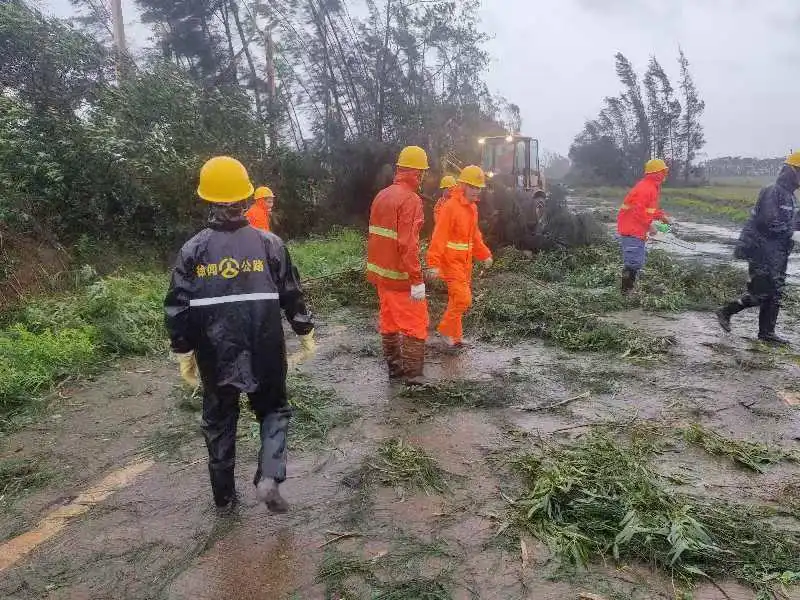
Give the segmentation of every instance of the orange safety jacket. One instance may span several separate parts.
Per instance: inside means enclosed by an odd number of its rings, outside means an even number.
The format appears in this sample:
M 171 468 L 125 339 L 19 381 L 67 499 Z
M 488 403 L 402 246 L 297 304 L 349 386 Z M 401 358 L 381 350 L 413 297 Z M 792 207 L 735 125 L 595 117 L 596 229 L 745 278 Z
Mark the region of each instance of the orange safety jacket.
M 620 236 L 632 236 L 646 241 L 651 224 L 656 220 L 665 221 L 669 220 L 667 214 L 659 208 L 659 200 L 660 190 L 666 174 L 662 172 L 648 174 L 633 187 L 626 197 L 618 213 L 617 231 Z
M 369 232 L 367 251 L 367 279 L 373 284 L 396 290 L 410 290 L 412 285 L 417 285 L 423 282 L 422 270 L 419 257 L 419 236 L 424 220 L 422 199 L 417 193 L 422 172 L 400 168 L 397 173 L 393 184 L 379 192 L 373 201 L 370 211 Z
M 255 199 L 255 203 L 246 212 L 246 216 L 251 226 L 266 231 L 270 231 L 270 211 L 264 198 Z
M 468 201 L 461 186 L 451 189 L 451 194 L 439 213 L 427 257 L 428 267 L 439 269 L 440 275 L 444 280 L 471 281 L 473 259 L 483 261 L 492 257 L 491 251 L 484 242 L 478 224 L 478 212 L 475 203 Z

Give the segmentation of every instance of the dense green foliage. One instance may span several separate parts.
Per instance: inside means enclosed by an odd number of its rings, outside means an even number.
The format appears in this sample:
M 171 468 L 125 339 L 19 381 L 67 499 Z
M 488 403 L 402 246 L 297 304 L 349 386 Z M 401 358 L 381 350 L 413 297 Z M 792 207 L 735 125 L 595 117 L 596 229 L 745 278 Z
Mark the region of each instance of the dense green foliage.
M 167 280 L 163 274 L 132 274 L 124 277 L 106 278 L 70 295 L 32 301 L 5 319 L 10 323 L 0 331 L 0 359 L 5 367 L 0 373 L 0 413 L 14 412 L 51 388 L 53 384 L 67 377 L 76 377 L 95 371 L 112 357 L 133 354 L 141 354 L 166 348 L 163 326 L 162 304 Z
M 167 351 L 166 333 L 163 327 L 163 301 L 168 282 L 167 273 L 120 272 L 116 275 L 97 280 L 68 294 L 30 300 L 12 312 L 4 314 L 0 331 L 0 361 L 4 368 L 0 370 L 0 415 L 15 412 L 50 390 L 53 385 L 69 377 L 79 377 L 93 372 L 116 357 Z M 342 230 L 333 234 L 328 241 L 316 238 L 291 244 L 295 262 L 303 277 L 326 281 L 329 273 L 341 278 L 340 271 L 360 264 L 363 253 L 363 237 L 354 231 Z M 321 308 L 325 309 L 347 304 L 347 288 L 334 286 L 340 296 L 321 295 Z M 371 295 L 359 271 L 353 278 L 353 285 Z
M 152 25 L 161 47 L 118 61 L 102 35 L 107 15 L 90 10 L 89 28 L 81 30 L 60 19 L 46 17 L 23 1 L 0 3 L 0 202 L 0 228 L 71 246 L 109 240 L 130 250 L 138 246 L 172 251 L 203 223 L 206 211 L 195 195 L 199 166 L 214 154 L 230 154 L 245 162 L 255 183 L 267 182 L 278 195 L 273 227 L 288 238 L 364 218 L 375 191 L 387 182 L 384 170 L 402 144 L 417 143 L 428 147 L 432 160 L 445 151 L 470 148 L 483 129 L 502 129 L 495 119 L 498 109 L 481 78 L 489 59 L 481 47 L 486 36 L 474 27 L 477 3 L 441 0 L 421 6 L 390 3 L 388 15 L 373 5 L 364 20 L 352 20 L 344 2 L 307 3 L 275 2 L 256 10 L 240 0 L 187 2 L 138 1 L 143 21 Z M 274 31 L 274 56 L 265 61 L 267 22 L 279 25 Z M 89 9 L 95 4 L 76 0 L 77 8 Z M 427 49 L 420 55 L 418 43 L 423 40 Z

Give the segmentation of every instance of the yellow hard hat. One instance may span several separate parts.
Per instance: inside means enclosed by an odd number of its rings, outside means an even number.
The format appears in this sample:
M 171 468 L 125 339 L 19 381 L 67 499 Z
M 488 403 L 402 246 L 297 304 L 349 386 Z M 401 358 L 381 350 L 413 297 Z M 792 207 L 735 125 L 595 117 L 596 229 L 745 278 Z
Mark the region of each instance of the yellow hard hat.
M 224 156 L 217 156 L 207 161 L 201 169 L 197 194 L 201 199 L 214 203 L 232 203 L 241 201 L 249 197 L 253 194 L 254 189 L 246 169 L 242 163 L 232 157 Z
M 645 173 L 648 174 L 657 173 L 670 170 L 664 160 L 660 159 L 652 159 L 647 162 L 645 166 Z
M 427 154 L 423 148 L 416 146 L 408 146 L 403 148 L 398 157 L 397 164 L 398 167 L 420 170 L 426 170 L 429 168 Z
M 457 182 L 455 177 L 451 175 L 447 175 L 442 178 L 440 182 L 439 189 L 448 189 L 456 186 Z
M 485 180 L 485 173 L 481 167 L 474 165 L 470 165 L 463 168 L 459 176 L 458 181 L 459 183 L 463 183 L 481 189 L 486 187 Z
M 258 199 L 265 198 L 275 198 L 274 194 L 270 188 L 266 186 L 261 186 L 255 189 L 254 198 Z
M 793 167 L 800 168 L 800 151 L 798 151 L 793 153 L 788 156 L 785 164 L 789 165 Z

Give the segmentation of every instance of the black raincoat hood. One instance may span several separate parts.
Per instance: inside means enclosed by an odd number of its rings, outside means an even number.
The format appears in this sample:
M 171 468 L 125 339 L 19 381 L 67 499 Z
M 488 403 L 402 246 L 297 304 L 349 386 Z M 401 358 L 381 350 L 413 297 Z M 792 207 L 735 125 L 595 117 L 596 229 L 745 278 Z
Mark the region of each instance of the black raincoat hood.
M 212 205 L 209 213 L 208 226 L 212 229 L 219 231 L 231 231 L 240 228 L 249 224 L 245 214 L 246 202 L 238 202 L 233 204 L 218 204 Z
M 800 172 L 791 166 L 789 165 L 783 165 L 781 172 L 780 172 L 777 180 L 777 184 L 793 193 L 800 187 Z

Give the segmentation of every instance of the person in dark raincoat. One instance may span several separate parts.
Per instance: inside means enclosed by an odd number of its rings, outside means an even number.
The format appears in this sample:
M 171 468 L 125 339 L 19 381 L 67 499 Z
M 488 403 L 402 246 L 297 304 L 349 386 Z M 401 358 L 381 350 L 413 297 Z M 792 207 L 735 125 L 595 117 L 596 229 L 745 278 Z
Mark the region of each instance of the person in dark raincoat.
M 186 243 L 178 256 L 165 302 L 166 324 L 170 335 L 172 351 L 178 356 L 181 375 L 190 385 L 197 386 L 199 377 L 203 386 L 202 427 L 209 455 L 209 470 L 214 502 L 224 515 L 238 502 L 234 476 L 236 434 L 240 393 L 246 393 L 260 426 L 261 448 L 254 482 L 258 499 L 274 512 L 285 512 L 289 507 L 278 491 L 286 476 L 286 440 L 291 411 L 287 401 L 287 358 L 281 319 L 281 308 L 307 353 L 314 352 L 314 323 L 305 305 L 297 271 L 282 240 L 273 234 L 251 227 L 245 215 L 246 200 L 254 192 L 244 165 L 229 157 L 217 157 L 208 161 L 201 170 L 198 195 L 212 205 L 209 225 Z
M 741 232 L 735 251 L 735 257 L 749 262 L 749 280 L 746 293 L 722 307 L 716 313 L 719 324 L 727 332 L 731 331 L 731 316 L 747 308 L 759 307 L 759 339 L 765 342 L 780 345 L 788 345 L 787 341 L 777 335 L 775 331 L 786 274 L 789 255 L 793 247 L 792 235 L 797 228 L 795 191 L 800 187 L 800 151 L 790 155 L 782 169 L 775 184 L 762 189 L 748 221 Z

